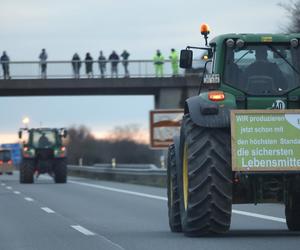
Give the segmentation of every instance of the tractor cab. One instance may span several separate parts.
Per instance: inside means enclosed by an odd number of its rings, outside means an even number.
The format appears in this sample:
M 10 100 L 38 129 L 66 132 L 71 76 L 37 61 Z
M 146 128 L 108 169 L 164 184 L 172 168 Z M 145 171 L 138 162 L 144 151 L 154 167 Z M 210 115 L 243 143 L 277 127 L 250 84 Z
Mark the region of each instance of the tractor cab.
M 300 50 L 299 46 L 300 34 L 227 34 L 218 36 L 210 41 L 209 46 L 199 49 L 211 50 L 213 54 L 207 64 L 200 87 L 202 93 L 211 90 L 222 90 L 228 95 L 235 96 L 236 105 L 238 109 L 270 109 L 275 107 L 279 109 L 296 108 L 300 108 L 299 98 L 300 76 Z M 190 66 L 193 56 L 191 51 L 188 46 L 187 49 L 181 51 L 182 58 L 180 66 L 185 68 Z
M 35 128 L 29 129 L 25 128 L 19 130 L 19 138 L 21 139 L 25 137 L 24 133 L 26 132 L 26 137 L 23 143 L 23 148 L 22 152 L 23 158 L 23 162 L 20 169 L 21 173 L 20 178 L 21 183 L 32 183 L 34 173 L 40 174 L 47 173 L 54 178 L 57 183 L 62 183 L 66 182 L 66 159 L 67 155 L 66 148 L 63 144 L 63 140 L 67 135 L 67 130 L 63 128 L 59 129 L 55 128 Z

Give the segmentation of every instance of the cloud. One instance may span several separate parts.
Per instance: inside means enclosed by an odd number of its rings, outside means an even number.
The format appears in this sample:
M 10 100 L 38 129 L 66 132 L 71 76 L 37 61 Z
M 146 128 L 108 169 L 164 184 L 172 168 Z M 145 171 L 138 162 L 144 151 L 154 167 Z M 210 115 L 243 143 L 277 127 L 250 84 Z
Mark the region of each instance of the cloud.
M 285 11 L 277 5 L 277 1 L 271 0 L 241 0 L 237 1 L 219 0 L 204 1 L 194 0 L 184 1 L 162 0 L 143 1 L 139 0 L 13 0 L 0 0 L 0 30 L 1 50 L 7 50 L 12 60 L 36 60 L 41 49 L 45 47 L 51 60 L 68 60 L 75 52 L 79 52 L 82 58 L 86 52 L 90 51 L 95 59 L 101 48 L 107 56 L 114 48 L 119 52 L 127 48 L 131 54 L 131 59 L 148 59 L 153 57 L 155 50 L 159 48 L 166 57 L 172 47 L 179 49 L 183 48 L 187 45 L 203 45 L 203 40 L 198 29 L 201 22 L 206 22 L 212 27 L 211 38 L 221 33 L 268 32 L 280 32 L 280 25 L 286 22 Z M 10 107 L 0 110 L 1 117 L 5 117 L 5 121 L 1 126 L 3 133 L 14 133 L 19 128 L 23 112 L 27 111 L 35 127 L 40 125 L 40 121 L 49 126 L 64 126 L 73 124 L 84 123 L 96 131 L 101 131 L 113 126 L 130 122 L 139 123 L 146 127 L 148 120 L 148 112 L 153 106 L 153 97 L 126 97 L 118 98 L 102 97 L 31 98 L 0 98 L 1 107 Z M 283 0 L 280 2 L 289 2 L 289 0 Z
M 18 137 L 16 133 L 0 133 L 0 146 L 1 144 L 10 143 L 18 143 L 19 141 Z
M 278 32 L 280 23 L 284 18 L 284 11 L 273 1 L 244 0 L 231 2 L 223 0 L 207 2 L 192 0 L 187 3 L 183 1 L 173 1 L 169 0 L 161 1 L 156 0 L 152 1 L 129 0 L 125 1 L 115 0 L 67 0 L 61 1 L 57 0 L 49 1 L 27 0 L 5 0 L 0 3 L 1 12 L 0 21 L 1 32 L 0 34 L 2 46 L 13 53 L 17 58 L 35 59 L 38 51 L 43 47 L 48 48 L 50 57 L 54 59 L 68 58 L 76 51 L 98 51 L 102 48 L 106 53 L 110 53 L 112 49 L 121 50 L 125 48 L 131 51 L 134 58 L 149 58 L 157 48 L 166 49 L 173 47 L 178 48 L 187 43 L 203 43 L 199 31 L 199 25 L 203 22 L 209 23 L 212 29 L 212 36 L 222 33 L 243 32 Z M 28 51 L 22 51 L 24 46 L 19 46 L 20 43 L 27 45 Z

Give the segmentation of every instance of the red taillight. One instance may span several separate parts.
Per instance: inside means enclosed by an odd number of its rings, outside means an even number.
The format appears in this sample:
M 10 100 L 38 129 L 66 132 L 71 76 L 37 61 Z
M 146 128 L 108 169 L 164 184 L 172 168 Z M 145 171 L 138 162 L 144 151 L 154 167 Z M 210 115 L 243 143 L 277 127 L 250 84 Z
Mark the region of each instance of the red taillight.
M 61 151 L 66 151 L 66 147 L 62 146 L 61 149 Z
M 1 166 L 3 163 L 3 161 L 1 159 L 0 162 Z
M 212 101 L 223 101 L 225 99 L 225 95 L 223 91 L 212 91 L 208 93 L 208 99 Z
M 24 151 L 28 151 L 30 149 L 28 147 L 24 147 L 23 149 Z
M 12 159 L 11 161 L 10 159 L 8 162 L 9 165 L 12 165 L 13 163 Z

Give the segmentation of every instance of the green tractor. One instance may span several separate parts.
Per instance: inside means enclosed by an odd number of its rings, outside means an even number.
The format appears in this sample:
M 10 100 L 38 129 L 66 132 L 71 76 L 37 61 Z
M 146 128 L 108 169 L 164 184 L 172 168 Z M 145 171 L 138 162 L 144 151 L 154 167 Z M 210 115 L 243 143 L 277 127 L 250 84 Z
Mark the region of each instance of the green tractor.
M 19 137 L 21 140 L 23 136 L 23 132 L 27 132 L 27 139 L 23 143 L 22 155 L 23 157 L 22 163 L 20 167 L 20 183 L 34 183 L 34 174 L 37 178 L 41 174 L 47 173 L 54 178 L 55 183 L 66 183 L 67 179 L 67 156 L 66 147 L 63 145 L 62 138 L 66 138 L 67 134 L 67 130 L 63 128 L 59 129 L 55 128 L 34 128 L 30 129 L 20 129 L 19 133 Z
M 288 229 L 294 231 L 300 231 L 300 159 L 277 160 L 278 156 L 283 156 L 287 152 L 279 148 L 284 146 L 285 140 L 280 141 L 281 145 L 268 146 L 270 133 L 257 128 L 256 132 L 251 128 L 238 143 L 257 143 L 255 151 L 247 151 L 245 154 L 258 152 L 255 157 L 261 153 L 268 155 L 270 159 L 266 161 L 254 159 L 243 162 L 242 168 L 237 169 L 232 166 L 236 163 L 236 150 L 232 145 L 237 143 L 232 134 L 233 128 L 232 112 L 237 111 L 246 113 L 240 117 L 247 119 L 249 112 L 253 115 L 260 112 L 264 112 L 257 121 L 261 119 L 269 120 L 267 111 L 274 116 L 287 112 L 300 113 L 300 34 L 229 34 L 217 36 L 207 44 L 209 31 L 208 26 L 202 26 L 201 32 L 204 36 L 206 41 L 206 47 L 200 48 L 209 52 L 210 58 L 207 62 L 200 86 L 199 95 L 186 99 L 183 118 L 179 136 L 174 137 L 174 143 L 168 148 L 168 204 L 169 224 L 172 232 L 182 232 L 188 236 L 199 236 L 225 233 L 229 230 L 231 222 L 232 204 L 239 204 L 280 203 L 285 205 L 286 220 Z M 189 47 L 181 51 L 180 66 L 184 68 L 191 68 L 193 59 L 193 53 L 191 49 L 196 47 Z M 300 152 L 300 140 L 293 140 L 294 153 Z M 262 140 L 252 140 L 250 136 L 255 136 L 261 132 Z M 248 129 L 241 126 L 240 131 Z M 270 172 L 267 166 L 272 167 Z M 299 117 L 296 122 L 300 124 Z

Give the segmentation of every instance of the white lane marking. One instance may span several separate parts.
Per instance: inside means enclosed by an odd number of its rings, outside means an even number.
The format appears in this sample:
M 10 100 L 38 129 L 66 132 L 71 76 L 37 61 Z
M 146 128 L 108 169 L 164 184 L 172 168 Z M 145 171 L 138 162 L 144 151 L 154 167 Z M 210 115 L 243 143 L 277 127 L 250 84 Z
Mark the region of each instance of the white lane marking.
M 6 189 L 11 190 L 12 190 L 12 187 L 10 186 L 6 186 Z
M 286 223 L 286 219 L 282 218 L 276 217 L 265 215 L 249 212 L 237 210 L 232 210 L 233 213 L 246 216 L 258 218 L 268 220 L 279 222 Z
M 85 186 L 96 188 L 104 190 L 116 192 L 128 194 L 143 197 L 150 198 L 154 199 L 167 201 L 167 198 L 165 197 L 154 195 L 147 194 L 143 193 L 136 192 L 125 190 L 118 189 L 116 188 L 112 188 L 104 186 L 99 185 L 91 184 L 75 181 L 67 181 L 70 183 L 76 184 L 80 185 Z
M 35 200 L 29 197 L 28 197 L 23 198 L 27 201 L 32 202 Z
M 18 191 L 14 191 L 14 194 L 19 195 L 21 193 Z
M 84 186 L 91 187 L 104 190 L 122 193 L 133 195 L 141 197 L 150 198 L 158 200 L 162 200 L 167 201 L 167 198 L 165 197 L 153 195 L 137 192 L 136 192 L 125 190 L 114 188 L 112 188 L 100 185 L 86 183 L 77 181 L 73 181 L 69 180 L 68 182 Z M 276 217 L 265 215 L 254 213 L 238 210 L 232 210 L 233 213 L 250 217 L 258 218 L 268 220 L 279 222 L 286 223 L 286 220 L 283 218 Z
M 72 228 L 78 231 L 87 236 L 93 236 L 96 234 L 83 227 L 79 225 L 71 225 Z
M 2 186 L 6 186 L 6 184 L 5 183 L 1 183 Z
M 51 209 L 47 207 L 41 207 L 42 210 L 48 213 L 54 213 L 56 212 Z
M 87 236 L 94 236 L 97 235 L 93 232 L 79 225 L 71 225 L 72 228 Z M 104 236 L 98 234 L 98 237 L 102 238 L 105 241 L 122 250 L 126 250 L 123 247 L 116 243 L 110 240 Z

